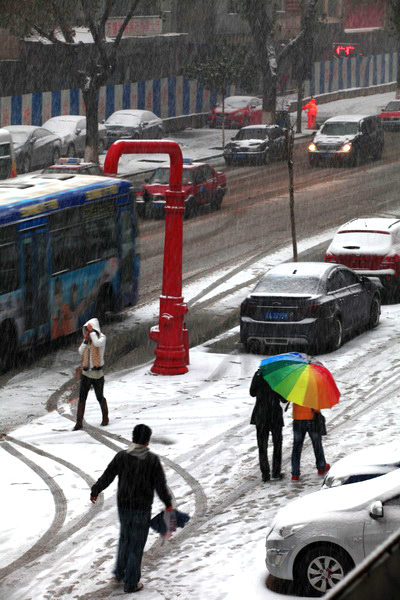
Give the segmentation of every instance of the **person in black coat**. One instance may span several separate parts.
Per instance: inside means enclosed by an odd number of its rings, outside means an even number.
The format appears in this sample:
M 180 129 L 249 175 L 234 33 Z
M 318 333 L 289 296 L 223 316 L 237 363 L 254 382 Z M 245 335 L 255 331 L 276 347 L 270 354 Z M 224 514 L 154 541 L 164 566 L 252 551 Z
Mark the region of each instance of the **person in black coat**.
M 166 483 L 166 478 L 159 457 L 148 449 L 152 431 L 146 424 L 137 424 L 134 429 L 132 435 L 132 443 L 128 448 L 117 453 L 97 482 L 92 486 L 90 500 L 95 503 L 99 494 L 111 484 L 117 475 L 118 477 L 117 503 L 120 522 L 120 535 L 116 566 L 114 573 L 116 581 L 125 583 L 124 592 L 136 592 L 142 589 L 144 585 L 140 582 L 141 572 L 141 562 L 149 530 L 151 510 L 155 490 L 168 511 L 173 511 L 171 494 Z
M 268 444 L 269 432 L 272 433 L 273 446 L 272 473 L 272 478 L 282 478 L 281 468 L 282 454 L 282 428 L 284 424 L 281 402 L 286 403 L 288 402 L 274 392 L 262 376 L 261 371 L 258 369 L 253 377 L 250 388 L 250 395 L 257 398 L 251 417 L 250 424 L 256 425 L 258 450 L 259 450 L 259 463 L 263 482 L 269 481 L 271 476 L 268 458 Z

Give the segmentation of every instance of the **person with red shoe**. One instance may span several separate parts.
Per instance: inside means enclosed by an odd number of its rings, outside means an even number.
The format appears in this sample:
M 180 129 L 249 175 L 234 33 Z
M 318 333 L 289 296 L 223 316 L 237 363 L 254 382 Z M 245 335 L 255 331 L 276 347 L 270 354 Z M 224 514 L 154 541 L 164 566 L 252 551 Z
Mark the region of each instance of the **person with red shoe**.
M 322 442 L 322 436 L 321 432 L 316 430 L 314 419 L 314 410 L 310 408 L 293 404 L 293 446 L 291 459 L 292 475 L 292 481 L 298 481 L 300 476 L 300 464 L 302 448 L 306 433 L 308 433 L 312 443 L 315 456 L 318 475 L 323 475 L 330 469 L 330 465 L 326 462 Z

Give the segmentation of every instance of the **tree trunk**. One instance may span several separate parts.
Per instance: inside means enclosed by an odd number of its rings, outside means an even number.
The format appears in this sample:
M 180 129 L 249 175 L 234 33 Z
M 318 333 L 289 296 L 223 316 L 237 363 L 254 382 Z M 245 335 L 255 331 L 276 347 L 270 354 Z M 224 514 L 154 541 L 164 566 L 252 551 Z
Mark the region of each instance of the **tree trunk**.
M 302 108 L 304 92 L 304 84 L 303 77 L 298 77 L 297 84 L 297 102 L 296 125 L 296 133 L 302 133 Z
M 396 94 L 396 98 L 400 98 L 400 56 L 400 45 L 399 43 L 398 52 L 398 60 L 397 77 Z
M 84 160 L 87 162 L 92 162 L 99 163 L 98 152 L 98 113 L 99 91 L 99 86 L 93 79 L 86 90 L 82 88 L 82 92 L 86 109 L 86 124 L 87 122 Z
M 269 70 L 263 73 L 262 77 L 263 99 L 263 123 L 268 124 L 274 124 L 276 120 L 276 76 L 272 76 Z
M 293 259 L 296 263 L 298 260 L 297 242 L 296 229 L 295 217 L 294 202 L 294 185 L 293 162 L 294 133 L 293 128 L 287 130 L 286 136 L 288 163 L 289 185 L 289 199 L 290 217 L 292 237 L 293 255 Z
M 223 93 L 222 100 L 222 112 L 223 116 L 222 121 L 222 149 L 224 149 L 225 145 L 225 97 Z

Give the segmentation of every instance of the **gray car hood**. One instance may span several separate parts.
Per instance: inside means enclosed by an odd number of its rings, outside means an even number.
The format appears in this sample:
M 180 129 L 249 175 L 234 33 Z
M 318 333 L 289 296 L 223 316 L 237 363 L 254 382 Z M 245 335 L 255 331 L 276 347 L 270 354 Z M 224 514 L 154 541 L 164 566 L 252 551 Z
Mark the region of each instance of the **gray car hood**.
M 320 134 L 317 133 L 314 139 L 314 143 L 320 142 L 321 143 L 329 144 L 333 145 L 338 144 L 344 144 L 353 141 L 358 134 L 351 134 L 340 136 L 336 136 Z

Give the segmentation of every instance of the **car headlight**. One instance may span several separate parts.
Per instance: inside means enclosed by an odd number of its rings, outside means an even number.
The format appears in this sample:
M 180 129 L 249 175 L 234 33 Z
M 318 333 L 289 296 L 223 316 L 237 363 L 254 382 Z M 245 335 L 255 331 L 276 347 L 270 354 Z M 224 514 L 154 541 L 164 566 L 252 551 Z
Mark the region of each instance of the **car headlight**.
M 315 144 L 313 143 L 312 143 L 308 146 L 308 150 L 311 152 L 315 152 L 317 148 Z
M 288 538 L 289 537 L 299 531 L 305 527 L 305 524 L 294 524 L 296 525 L 292 525 L 284 526 L 279 529 L 278 530 L 278 534 L 284 539 Z
M 347 143 L 343 145 L 341 150 L 344 152 L 350 152 L 352 148 L 352 144 L 351 143 Z

